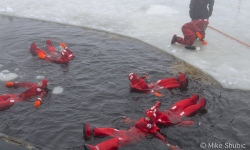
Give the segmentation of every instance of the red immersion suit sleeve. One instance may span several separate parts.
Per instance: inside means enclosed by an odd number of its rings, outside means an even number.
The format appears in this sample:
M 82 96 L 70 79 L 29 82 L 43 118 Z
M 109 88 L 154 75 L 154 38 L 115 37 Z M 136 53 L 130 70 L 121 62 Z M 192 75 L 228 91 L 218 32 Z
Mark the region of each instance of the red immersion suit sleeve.
M 155 133 L 156 138 L 160 139 L 162 141 L 166 144 L 169 144 L 167 140 L 165 138 L 161 133 L 157 132 L 158 133 Z
M 34 84 L 35 86 L 35 83 L 27 82 L 14 82 L 13 88 L 14 86 L 15 88 L 22 87 L 29 88 L 32 87 Z
M 161 103 L 162 102 L 158 101 L 153 105 L 155 106 L 151 107 L 151 109 L 155 109 L 154 108 L 158 110 L 161 105 Z
M 42 100 L 46 94 L 46 91 L 42 89 L 42 90 L 39 95 L 37 99 Z

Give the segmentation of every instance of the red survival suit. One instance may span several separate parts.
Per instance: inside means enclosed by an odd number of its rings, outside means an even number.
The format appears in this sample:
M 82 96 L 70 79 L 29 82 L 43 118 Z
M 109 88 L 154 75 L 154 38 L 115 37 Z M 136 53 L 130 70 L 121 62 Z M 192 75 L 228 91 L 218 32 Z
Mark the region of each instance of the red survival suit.
M 8 87 L 15 87 L 13 88 L 23 87 L 28 88 L 27 90 L 19 94 L 6 94 L 0 95 L 0 110 L 3 110 L 8 108 L 15 104 L 15 103 L 19 101 L 23 101 L 27 99 L 31 98 L 38 95 L 38 96 L 37 100 L 42 101 L 42 99 L 45 95 L 46 93 L 45 89 L 47 88 L 48 80 L 44 79 L 42 81 L 37 84 L 28 82 L 6 82 L 5 86 Z
M 204 40 L 205 36 L 205 31 L 209 22 L 205 19 L 205 20 L 198 19 L 200 20 L 195 20 L 185 24 L 182 26 L 182 30 L 184 37 L 184 39 L 175 35 L 174 36 L 172 41 L 171 44 L 174 44 L 176 42 L 183 45 L 193 45 L 194 41 L 198 38 L 202 41 Z M 199 33 L 200 37 L 197 37 Z
M 73 60 L 75 56 L 74 56 L 73 52 L 68 49 L 65 44 L 60 44 L 65 46 L 62 47 L 64 48 L 59 55 L 56 51 L 50 40 L 47 40 L 46 42 L 49 53 L 47 53 L 43 50 L 40 48 L 38 48 L 34 42 L 31 44 L 30 51 L 34 54 L 38 55 L 39 58 L 52 62 L 59 63 L 67 63 L 72 60 Z
M 184 117 L 187 117 L 197 112 L 198 110 L 203 109 L 205 108 L 206 104 L 206 102 L 204 98 L 200 98 L 202 99 L 198 102 L 200 103 L 195 103 L 198 101 L 199 97 L 198 95 L 194 94 L 192 97 L 181 100 L 170 107 L 170 109 L 169 109 L 164 112 L 158 110 L 161 104 L 161 102 L 156 102 L 154 106 L 147 110 L 146 109 L 146 114 L 148 111 L 152 111 L 155 112 L 156 116 L 155 122 L 158 126 L 159 124 L 167 126 L 177 124 L 184 125 L 189 125 L 193 124 L 193 121 L 184 121 L 180 120 Z
M 172 89 L 173 88 L 178 88 L 183 89 L 187 88 L 188 84 L 188 82 L 187 78 L 186 78 L 184 73 L 183 73 L 177 78 L 166 78 L 159 80 L 158 81 L 153 83 L 147 84 L 144 79 L 146 78 L 146 76 L 142 76 L 138 77 L 137 76 L 135 73 L 131 73 L 128 76 L 129 81 L 130 79 L 130 85 L 131 89 L 133 89 L 141 92 L 150 93 L 154 93 L 154 92 L 164 88 Z
M 95 137 L 102 136 L 108 136 L 115 137 L 111 139 L 98 144 L 94 146 L 87 144 L 84 145 L 85 150 L 116 150 L 126 144 L 130 144 L 138 142 L 142 138 L 146 136 L 151 134 L 156 136 L 157 138 L 161 140 L 166 144 L 170 145 L 166 140 L 164 136 L 160 134 L 160 130 L 156 125 L 154 122 L 155 116 L 156 116 L 154 112 L 150 111 L 146 113 L 146 116 L 148 117 L 142 118 L 132 127 L 128 130 L 119 130 L 112 128 L 94 128 L 93 130 L 93 134 Z M 84 126 L 83 130 L 85 138 L 89 138 L 89 137 L 91 133 L 88 123 L 87 122 Z

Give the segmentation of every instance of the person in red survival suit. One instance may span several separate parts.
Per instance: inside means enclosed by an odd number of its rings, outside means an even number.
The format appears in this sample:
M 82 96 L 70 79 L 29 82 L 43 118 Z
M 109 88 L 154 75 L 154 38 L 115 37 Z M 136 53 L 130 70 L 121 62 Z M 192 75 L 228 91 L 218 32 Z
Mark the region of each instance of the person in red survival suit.
M 88 123 L 83 124 L 83 132 L 85 140 L 89 139 L 92 133 L 96 137 L 105 136 L 109 136 L 113 137 L 112 139 L 105 141 L 94 146 L 87 144 L 84 145 L 84 149 L 87 150 L 117 150 L 118 148 L 123 146 L 127 144 L 130 144 L 138 142 L 142 138 L 148 135 L 153 135 L 157 138 L 161 140 L 169 147 L 174 150 L 179 150 L 179 147 L 175 146 L 172 145 L 167 142 L 164 136 L 160 133 L 160 129 L 156 126 L 155 121 L 154 122 L 156 115 L 153 111 L 149 111 L 146 113 L 146 117 L 142 118 L 133 126 L 128 130 L 119 130 L 112 128 L 94 128 L 91 132 L 91 130 Z
M 200 20 L 195 20 L 187 23 L 182 26 L 182 30 L 184 37 L 184 39 L 180 37 L 179 37 L 175 34 L 172 38 L 171 44 L 178 43 L 184 45 L 192 46 L 194 42 L 198 37 L 204 46 L 206 44 L 208 43 L 204 40 L 205 38 L 205 31 L 209 23 L 207 19 L 198 19 Z
M 15 104 L 15 103 L 19 101 L 23 101 L 38 95 L 38 97 L 34 104 L 35 107 L 37 107 L 41 105 L 43 97 L 46 95 L 46 89 L 48 84 L 48 80 L 46 79 L 44 79 L 37 84 L 29 82 L 7 82 L 6 81 L 5 86 L 9 88 L 14 87 L 14 88 L 23 87 L 28 88 L 27 90 L 19 94 L 6 94 L 0 95 L 0 110 L 3 110 L 8 108 Z
M 128 78 L 130 81 L 130 85 L 131 89 L 142 92 L 149 93 L 153 93 L 157 96 L 162 96 L 161 94 L 156 91 L 159 91 L 161 89 L 166 88 L 170 89 L 175 88 L 186 89 L 188 85 L 188 80 L 185 75 L 184 73 L 180 74 L 178 78 L 166 78 L 159 80 L 156 82 L 148 84 L 146 82 L 144 79 L 148 77 L 148 75 L 144 76 L 136 77 L 138 76 L 134 73 L 130 73 L 128 76 Z
M 46 41 L 47 48 L 49 53 L 47 53 L 42 49 L 37 47 L 35 42 L 32 43 L 30 47 L 30 52 L 36 55 L 40 58 L 51 62 L 60 63 L 67 63 L 72 60 L 73 60 L 75 56 L 74 55 L 72 51 L 68 49 L 66 45 L 64 43 L 60 43 L 60 46 L 63 47 L 63 50 L 59 53 L 56 52 L 56 50 L 52 44 L 53 43 L 49 40 Z
M 199 102 L 197 103 L 199 96 L 196 94 L 195 93 L 192 97 L 181 100 L 170 107 L 168 110 L 164 111 L 163 112 L 158 109 L 160 107 L 161 103 L 160 101 L 156 102 L 154 106 L 147 110 L 146 109 L 146 113 L 150 111 L 151 111 L 155 112 L 156 116 L 155 121 L 156 125 L 162 125 L 167 126 L 179 124 L 177 125 L 191 125 L 195 122 L 191 121 L 182 121 L 182 118 L 191 116 L 200 110 L 205 108 L 206 104 L 206 102 L 204 98 L 201 98 Z

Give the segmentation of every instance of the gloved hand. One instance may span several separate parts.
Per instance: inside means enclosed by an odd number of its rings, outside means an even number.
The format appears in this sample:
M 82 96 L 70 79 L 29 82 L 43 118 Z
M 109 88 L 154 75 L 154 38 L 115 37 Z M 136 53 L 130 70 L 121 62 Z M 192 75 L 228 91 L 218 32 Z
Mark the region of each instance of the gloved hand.
M 206 45 L 207 43 L 204 39 L 202 42 L 203 45 Z
M 179 150 L 181 149 L 177 146 L 172 145 L 169 147 L 173 150 Z
M 200 39 L 204 38 L 203 37 L 201 33 L 200 32 L 196 32 L 197 37 Z
M 154 95 L 158 97 L 162 97 L 164 95 L 160 93 L 156 91 L 155 90 Z
M 173 150 L 179 150 L 181 149 L 177 146 L 172 145 L 168 144 L 166 145 L 171 148 Z
M 40 52 L 39 54 L 38 52 L 38 57 L 42 59 L 44 59 L 46 55 L 45 54 Z
M 36 108 L 39 107 L 42 103 L 43 102 L 39 99 L 37 99 L 34 104 L 35 109 Z
M 5 87 L 13 87 L 14 86 L 14 82 L 6 82 L 5 85 Z
M 67 48 L 66 44 L 61 42 L 60 45 L 62 47 L 65 49 L 67 49 Z

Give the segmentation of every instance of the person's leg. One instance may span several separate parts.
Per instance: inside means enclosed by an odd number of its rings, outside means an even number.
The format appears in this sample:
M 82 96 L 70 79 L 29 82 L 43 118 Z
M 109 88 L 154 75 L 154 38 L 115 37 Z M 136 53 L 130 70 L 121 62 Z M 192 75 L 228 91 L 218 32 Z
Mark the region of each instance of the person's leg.
M 102 136 L 108 136 L 119 137 L 124 135 L 126 131 L 124 130 L 119 130 L 112 128 L 94 128 L 93 130 L 93 134 L 95 137 Z
M 46 55 L 46 52 L 43 50 L 37 47 L 36 43 L 34 42 L 33 42 L 30 47 L 30 52 L 34 53 L 32 54 L 37 54 L 37 56 L 40 52 L 41 53 L 45 55 Z
M 46 42 L 47 48 L 50 53 L 55 53 L 56 51 L 53 45 L 52 46 L 52 42 L 50 40 L 46 40 Z
M 180 37 L 177 36 L 176 38 L 176 42 L 183 45 L 193 45 L 193 44 L 195 40 L 195 34 L 191 29 L 187 28 L 183 27 L 185 28 L 182 28 L 183 36 L 184 34 L 184 39 Z
M 91 134 L 91 130 L 87 121 L 86 124 L 84 121 L 83 126 L 83 137 L 86 141 L 87 140 L 90 138 Z
M 9 100 L 1 101 L 0 104 L 0 110 L 4 110 L 10 107 L 15 104 L 16 101 L 12 99 L 7 99 Z
M 157 81 L 157 85 L 159 85 L 165 88 L 179 88 L 180 86 L 180 85 L 179 81 L 175 78 L 165 78 Z
M 188 85 L 188 81 L 184 73 L 183 73 L 177 78 L 179 79 L 173 78 L 165 78 L 158 81 L 157 80 L 157 85 L 159 85 L 165 88 L 175 88 L 186 89 Z
M 36 44 L 37 43 L 33 42 L 30 47 L 30 52 L 35 53 L 35 51 L 37 48 Z
M 84 138 L 85 140 L 89 139 L 92 133 L 94 133 L 92 134 L 96 137 L 101 136 L 110 136 L 117 137 L 122 136 L 126 134 L 126 130 L 119 130 L 112 128 L 95 128 L 91 129 L 89 126 L 88 122 L 87 122 L 83 124 L 83 132 Z
M 176 103 L 170 107 L 169 111 L 172 112 L 177 112 L 177 113 L 181 111 L 185 108 L 191 105 L 194 105 L 197 101 L 199 98 L 200 97 L 196 94 L 195 93 L 192 97 L 185 99 L 182 100 Z
M 206 102 L 204 98 L 200 98 L 202 99 L 199 101 L 199 103 L 189 106 L 182 110 L 182 112 L 180 114 L 181 117 L 186 117 L 190 116 L 198 111 L 198 110 L 203 109 L 205 108 L 206 104 Z
M 2 94 L 4 95 L 0 95 L 0 102 L 5 101 L 10 98 L 11 98 L 11 96 L 7 94 Z

